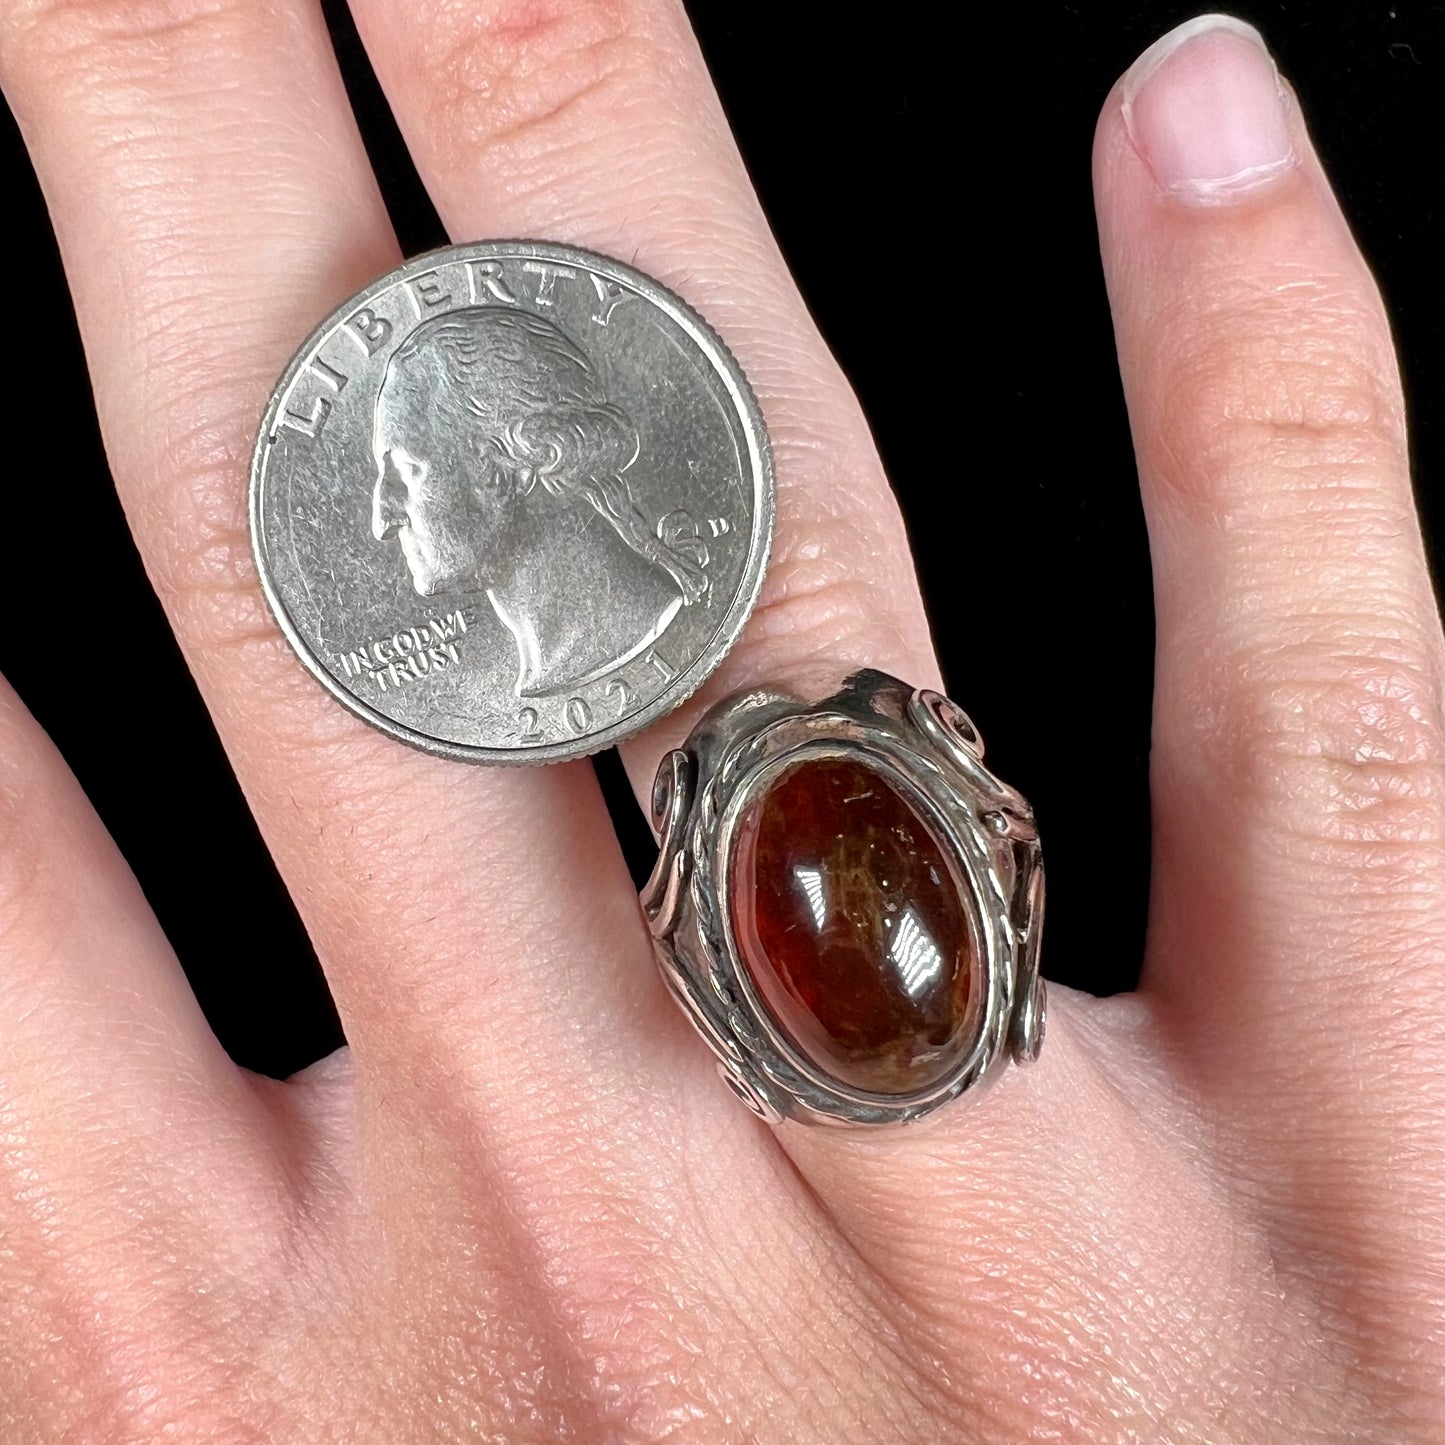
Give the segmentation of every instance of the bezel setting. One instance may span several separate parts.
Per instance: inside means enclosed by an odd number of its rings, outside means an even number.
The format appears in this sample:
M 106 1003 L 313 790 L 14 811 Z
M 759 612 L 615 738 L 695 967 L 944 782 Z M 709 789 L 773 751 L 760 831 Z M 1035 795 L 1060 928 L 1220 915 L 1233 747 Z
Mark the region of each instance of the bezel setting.
M 914 1123 L 993 1076 L 1008 1058 L 1024 1064 L 1036 1058 L 1044 1036 L 1045 994 L 1037 966 L 1044 904 L 1042 856 L 1032 812 L 1022 796 L 983 767 L 983 741 L 962 709 L 935 691 L 919 690 L 872 669 L 851 675 L 839 690 L 813 703 L 772 688 L 737 693 L 704 716 L 683 746 L 664 757 L 653 790 L 652 821 L 659 840 L 659 858 L 641 897 L 662 975 L 676 1000 L 713 1051 L 726 1084 L 758 1115 L 774 1125 L 785 1120 L 871 1127 Z M 830 1076 L 790 1037 L 760 997 L 733 930 L 728 902 L 739 823 L 748 807 L 792 764 L 823 758 L 847 758 L 878 774 L 915 810 L 953 862 L 975 959 L 964 1045 L 953 1068 L 925 1088 L 906 1094 L 872 1094 Z

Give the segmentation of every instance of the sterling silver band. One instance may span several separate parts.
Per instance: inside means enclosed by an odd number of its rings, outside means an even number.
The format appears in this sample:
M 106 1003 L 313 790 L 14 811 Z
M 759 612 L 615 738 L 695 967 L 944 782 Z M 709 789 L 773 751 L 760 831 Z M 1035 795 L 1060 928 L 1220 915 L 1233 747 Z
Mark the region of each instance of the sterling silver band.
M 683 746 L 664 757 L 654 785 L 651 816 L 661 852 L 641 898 L 661 971 L 673 995 L 717 1057 L 722 1078 L 755 1113 L 772 1124 L 786 1120 L 872 1127 L 912 1123 L 997 1074 L 1010 1058 L 1024 1064 L 1037 1057 L 1045 1029 L 1045 991 L 1038 967 L 1044 896 L 1042 856 L 1032 812 L 1023 797 L 983 767 L 983 744 L 965 713 L 947 698 L 871 670 L 852 674 L 837 692 L 814 703 L 771 688 L 736 693 L 704 716 Z M 759 993 L 733 928 L 729 905 L 737 830 L 749 803 L 795 760 L 848 758 L 880 774 L 922 819 L 966 886 L 960 890 L 975 962 L 967 1037 L 947 1075 L 912 1094 L 869 1093 L 831 1076 L 790 1037 Z

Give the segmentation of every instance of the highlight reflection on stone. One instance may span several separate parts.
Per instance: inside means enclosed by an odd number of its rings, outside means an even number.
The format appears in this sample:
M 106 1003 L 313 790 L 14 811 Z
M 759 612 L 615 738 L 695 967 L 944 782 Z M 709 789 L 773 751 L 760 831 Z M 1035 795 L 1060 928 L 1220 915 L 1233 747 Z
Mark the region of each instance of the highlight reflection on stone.
M 882 773 L 851 759 L 816 757 L 787 766 L 749 805 L 739 823 L 728 891 L 734 936 L 757 993 L 786 1037 L 824 1073 L 846 1085 L 877 1094 L 909 1094 L 928 1087 L 955 1067 L 970 1042 L 965 1034 L 975 963 L 964 903 L 964 888 L 927 823 Z

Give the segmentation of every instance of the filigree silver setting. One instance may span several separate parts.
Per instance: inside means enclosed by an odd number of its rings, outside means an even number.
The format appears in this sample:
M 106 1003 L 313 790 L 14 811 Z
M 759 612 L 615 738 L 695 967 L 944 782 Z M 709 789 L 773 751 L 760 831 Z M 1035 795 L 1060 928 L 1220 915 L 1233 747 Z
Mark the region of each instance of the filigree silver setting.
M 1038 1057 L 1045 1028 L 1045 987 L 1038 970 L 1044 899 L 1042 855 L 1032 812 L 1023 797 L 983 766 L 983 741 L 963 710 L 937 692 L 915 689 L 879 671 L 853 673 L 837 692 L 814 703 L 771 688 L 737 693 L 706 714 L 680 749 L 664 757 L 653 788 L 652 821 L 661 851 L 641 898 L 662 976 L 679 1004 L 718 1058 L 720 1074 L 733 1091 L 763 1120 L 877 1127 L 912 1123 L 997 1074 L 1010 1058 L 1021 1065 Z M 892 1096 L 863 1092 L 824 1074 L 786 1035 L 758 995 L 732 932 L 727 901 L 735 835 L 748 802 L 786 767 L 807 757 L 851 757 L 885 776 L 920 814 L 959 865 L 975 960 L 971 1042 L 952 1071 L 921 1093 Z

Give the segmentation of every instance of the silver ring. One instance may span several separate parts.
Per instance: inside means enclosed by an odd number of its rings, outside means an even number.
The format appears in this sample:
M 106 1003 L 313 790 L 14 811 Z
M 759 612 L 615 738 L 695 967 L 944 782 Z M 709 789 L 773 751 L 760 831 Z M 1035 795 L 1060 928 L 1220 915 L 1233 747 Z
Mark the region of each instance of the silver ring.
M 1010 1058 L 1022 1065 L 1038 1057 L 1045 1025 L 1045 990 L 1038 969 L 1044 898 L 1042 855 L 1032 812 L 1023 798 L 982 765 L 983 742 L 963 710 L 946 698 L 869 669 L 852 675 L 837 692 L 813 703 L 771 688 L 735 693 L 703 717 L 682 747 L 664 757 L 653 787 L 652 820 L 660 855 L 641 896 L 663 978 L 716 1057 L 724 1081 L 762 1119 L 874 1127 L 912 1123 L 996 1075 Z

